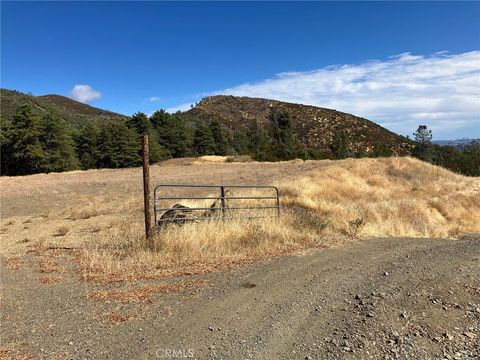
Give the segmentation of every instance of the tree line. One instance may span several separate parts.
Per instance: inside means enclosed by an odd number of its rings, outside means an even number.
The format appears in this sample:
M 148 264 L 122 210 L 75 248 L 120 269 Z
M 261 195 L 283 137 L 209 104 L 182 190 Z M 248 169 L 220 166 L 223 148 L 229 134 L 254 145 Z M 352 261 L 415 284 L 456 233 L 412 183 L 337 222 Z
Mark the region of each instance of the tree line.
M 25 103 L 18 108 L 11 122 L 3 118 L 0 123 L 1 161 L 1 175 L 23 175 L 44 172 L 55 172 L 79 169 L 132 167 L 141 165 L 141 139 L 144 133 L 149 135 L 150 159 L 152 163 L 171 158 L 206 155 L 225 155 L 248 154 L 258 161 L 277 161 L 297 158 L 306 159 L 341 159 L 349 157 L 380 156 L 393 156 L 391 149 L 377 149 L 374 153 L 352 152 L 348 134 L 342 131 L 336 132 L 328 154 L 300 146 L 294 135 L 291 118 L 288 112 L 272 109 L 266 125 L 256 121 L 246 122 L 243 128 L 233 131 L 214 119 L 206 120 L 183 113 L 170 114 L 161 109 L 150 116 L 140 112 L 124 120 L 107 120 L 95 123 L 91 122 L 78 129 L 72 128 L 60 117 L 47 111 L 41 116 L 34 114 L 31 103 Z M 480 175 L 480 144 L 475 144 L 460 151 L 452 147 L 439 147 L 431 143 L 431 132 L 424 126 L 420 126 L 415 135 L 415 147 L 411 154 L 419 158 L 467 175 L 476 176 Z
M 469 176 L 480 176 L 480 142 L 476 141 L 460 149 L 458 149 L 453 146 L 441 146 L 432 143 L 432 131 L 428 129 L 426 125 L 420 125 L 417 130 L 413 134 L 415 141 L 415 146 L 412 152 L 413 156 L 430 163 L 441 166 L 455 172 Z
M 215 119 L 207 120 L 189 116 L 181 113 L 171 114 L 161 110 L 157 111 L 150 116 L 139 112 L 123 121 L 117 120 L 105 120 L 97 123 L 89 122 L 79 129 L 72 128 L 59 116 L 47 111 L 41 116 L 34 114 L 31 103 L 25 103 L 18 108 L 11 122 L 1 118 L 1 175 L 23 175 L 44 172 L 55 172 L 79 169 L 104 168 L 118 168 L 139 166 L 142 160 L 141 141 L 143 134 L 149 134 L 150 159 L 152 163 L 171 158 L 206 155 L 224 155 L 251 154 L 256 160 L 284 160 L 299 157 L 315 158 L 314 151 L 305 150 L 296 145 L 289 115 L 272 110 L 271 119 L 271 127 L 267 129 L 255 121 L 243 129 L 235 131 L 228 129 Z

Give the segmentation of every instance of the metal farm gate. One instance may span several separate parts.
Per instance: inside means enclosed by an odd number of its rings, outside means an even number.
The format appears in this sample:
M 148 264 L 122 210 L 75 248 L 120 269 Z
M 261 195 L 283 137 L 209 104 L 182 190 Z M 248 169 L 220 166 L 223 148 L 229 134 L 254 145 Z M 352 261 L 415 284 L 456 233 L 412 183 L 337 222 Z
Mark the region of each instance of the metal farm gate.
M 190 221 L 237 219 L 256 219 L 276 216 L 280 216 L 280 201 L 278 188 L 274 186 L 240 185 L 195 185 L 173 184 L 159 184 L 154 189 L 154 213 L 155 227 L 159 228 L 168 223 L 183 223 Z M 180 200 L 187 202 L 182 204 L 176 202 Z

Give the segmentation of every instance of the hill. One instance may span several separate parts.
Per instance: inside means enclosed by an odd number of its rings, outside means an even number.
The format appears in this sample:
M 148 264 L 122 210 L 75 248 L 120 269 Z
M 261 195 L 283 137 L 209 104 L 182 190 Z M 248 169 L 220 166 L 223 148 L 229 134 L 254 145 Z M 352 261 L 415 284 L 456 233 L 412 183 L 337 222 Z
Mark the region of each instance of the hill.
M 250 123 L 256 120 L 267 125 L 270 112 L 274 109 L 287 112 L 291 117 L 293 129 L 298 143 L 303 147 L 311 148 L 321 152 L 330 153 L 335 134 L 342 131 L 348 135 L 350 148 L 353 153 L 363 152 L 370 155 L 376 152 L 386 152 L 392 155 L 408 155 L 413 147 L 413 142 L 388 130 L 369 120 L 335 110 L 306 105 L 290 103 L 259 98 L 240 97 L 219 95 L 205 98 L 185 113 L 205 119 L 216 119 L 233 131 L 244 129 Z
M 41 96 L 35 96 L 12 90 L 0 89 L 1 112 L 1 116 L 7 120 L 11 120 L 18 106 L 26 102 L 30 102 L 33 106 L 33 110 L 36 114 L 41 115 L 47 111 L 54 113 L 65 120 L 74 127 L 78 127 L 88 122 L 93 122 L 107 119 L 112 120 L 126 119 L 126 116 L 120 114 L 97 108 L 91 106 L 71 99 L 63 96 L 53 94 Z

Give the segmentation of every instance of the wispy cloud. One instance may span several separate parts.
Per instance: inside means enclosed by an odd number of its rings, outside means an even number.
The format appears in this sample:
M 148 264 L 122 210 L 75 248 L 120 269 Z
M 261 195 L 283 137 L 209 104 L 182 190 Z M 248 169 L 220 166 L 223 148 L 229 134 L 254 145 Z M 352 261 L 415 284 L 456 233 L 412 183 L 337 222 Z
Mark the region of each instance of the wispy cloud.
M 150 97 L 148 99 L 149 102 L 158 102 L 160 99 L 160 97 L 154 96 Z
M 420 56 L 407 53 L 393 56 L 385 60 L 370 60 L 362 63 L 330 66 L 307 72 L 294 72 L 280 73 L 273 78 L 255 83 L 248 83 L 214 92 L 214 94 L 228 94 L 240 96 L 261 97 L 336 109 L 370 119 L 398 133 L 409 134 L 420 124 L 425 124 L 442 135 L 447 137 L 450 131 L 462 132 L 477 131 L 469 136 L 480 136 L 480 50 L 460 54 L 436 53 L 430 56 Z
M 174 113 L 180 111 L 184 111 L 189 110 L 193 105 L 194 107 L 194 102 L 188 102 L 190 103 L 185 103 L 172 107 L 166 109 L 166 111 L 170 113 Z
M 69 97 L 75 100 L 83 103 L 87 103 L 93 100 L 101 98 L 102 95 L 100 91 L 94 90 L 91 86 L 87 85 L 75 85 L 69 94 Z

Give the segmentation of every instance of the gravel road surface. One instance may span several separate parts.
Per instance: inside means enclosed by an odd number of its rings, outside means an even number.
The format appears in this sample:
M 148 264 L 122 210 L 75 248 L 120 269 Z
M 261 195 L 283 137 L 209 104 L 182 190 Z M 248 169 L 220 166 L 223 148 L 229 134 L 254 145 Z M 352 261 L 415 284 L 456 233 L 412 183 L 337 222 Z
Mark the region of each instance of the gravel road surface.
M 168 279 L 132 284 L 95 285 L 79 281 L 71 263 L 60 275 L 62 281 L 49 283 L 39 281 L 45 274 L 39 273 L 35 255 L 26 255 L 15 263 L 2 257 L 1 280 L 1 343 L 0 358 L 77 359 L 155 359 L 189 358 L 210 359 L 471 359 L 480 359 L 480 235 L 469 235 L 457 240 L 392 238 L 355 241 L 336 248 L 316 250 L 306 254 L 276 258 L 267 262 L 252 264 L 231 270 L 180 279 Z M 89 299 L 87 294 L 104 289 L 128 291 L 142 285 L 156 285 L 188 279 L 207 282 L 203 287 L 172 293 L 157 293 L 136 302 L 101 301 Z

